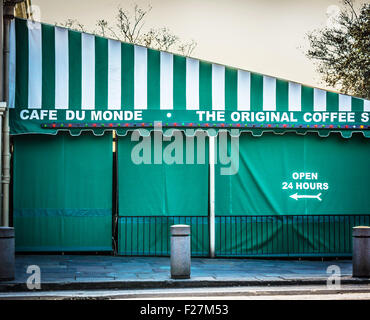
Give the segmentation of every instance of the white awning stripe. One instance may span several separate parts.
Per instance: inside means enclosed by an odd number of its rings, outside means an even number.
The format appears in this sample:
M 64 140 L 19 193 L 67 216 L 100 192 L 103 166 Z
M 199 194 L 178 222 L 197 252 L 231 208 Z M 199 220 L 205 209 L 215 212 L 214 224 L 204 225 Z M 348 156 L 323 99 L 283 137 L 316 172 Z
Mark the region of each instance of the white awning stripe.
M 238 69 L 237 76 L 237 110 L 242 111 L 249 111 L 250 109 L 250 72 L 239 70 Z
M 28 21 L 29 50 L 28 77 L 28 107 L 31 109 L 41 109 L 42 103 L 42 38 L 41 23 Z
M 314 111 L 326 111 L 326 91 L 319 89 L 314 88 Z
M 191 58 L 186 58 L 186 109 L 189 110 L 199 110 L 199 60 L 198 60 Z
M 288 107 L 289 111 L 301 111 L 301 85 L 297 83 L 291 82 L 289 82 L 288 87 L 289 106 Z
M 87 34 L 82 33 L 81 37 L 82 57 L 82 109 L 87 110 L 91 110 L 95 109 L 95 38 L 93 35 Z
M 108 42 L 108 110 L 121 110 L 121 42 L 109 39 Z
M 267 76 L 263 76 L 263 110 L 266 111 L 275 111 L 276 109 L 276 78 L 271 77 Z
M 351 111 L 351 97 L 347 95 L 339 94 L 339 111 Z
M 134 48 L 134 109 L 147 109 L 147 48 L 135 45 Z
M 56 27 L 55 30 L 55 109 L 68 109 L 69 103 L 69 60 L 68 37 L 68 29 Z
M 161 52 L 160 55 L 160 109 L 167 110 L 173 109 L 173 55 L 169 53 L 165 52 Z
M 364 111 L 366 112 L 370 112 L 370 100 L 364 100 Z
M 225 66 L 220 65 L 216 64 L 212 64 L 212 109 L 215 110 L 225 110 Z

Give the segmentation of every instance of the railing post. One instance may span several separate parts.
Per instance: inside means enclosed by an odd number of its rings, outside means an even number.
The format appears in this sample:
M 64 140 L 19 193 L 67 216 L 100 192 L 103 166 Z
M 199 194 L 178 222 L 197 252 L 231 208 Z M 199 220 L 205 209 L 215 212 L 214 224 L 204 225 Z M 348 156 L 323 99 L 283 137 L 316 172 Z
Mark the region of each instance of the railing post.
M 216 140 L 214 136 L 209 136 L 209 162 L 210 166 L 209 175 L 210 173 L 209 180 L 209 201 L 210 201 L 209 205 L 210 209 L 209 216 L 209 246 L 210 257 L 213 258 L 215 257 L 215 144 Z

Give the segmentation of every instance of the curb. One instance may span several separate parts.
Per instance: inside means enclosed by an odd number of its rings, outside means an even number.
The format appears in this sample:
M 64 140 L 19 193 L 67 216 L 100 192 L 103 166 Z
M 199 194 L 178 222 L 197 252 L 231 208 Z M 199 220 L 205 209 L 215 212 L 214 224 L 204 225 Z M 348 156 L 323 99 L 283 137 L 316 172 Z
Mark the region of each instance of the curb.
M 189 288 L 234 287 L 242 286 L 246 287 L 251 286 L 259 286 L 263 287 L 282 286 L 313 285 L 327 285 L 327 278 L 301 279 L 277 280 L 190 280 L 174 280 L 170 279 L 166 280 L 160 280 L 138 281 L 134 280 L 118 281 L 114 280 L 110 281 L 94 282 L 46 282 L 41 284 L 41 291 L 85 290 L 129 289 L 153 289 L 176 288 Z M 4 293 L 9 292 L 29 292 L 25 283 L 0 283 L 0 292 Z M 370 278 L 345 278 L 341 280 L 341 284 L 354 285 L 359 285 L 370 284 Z

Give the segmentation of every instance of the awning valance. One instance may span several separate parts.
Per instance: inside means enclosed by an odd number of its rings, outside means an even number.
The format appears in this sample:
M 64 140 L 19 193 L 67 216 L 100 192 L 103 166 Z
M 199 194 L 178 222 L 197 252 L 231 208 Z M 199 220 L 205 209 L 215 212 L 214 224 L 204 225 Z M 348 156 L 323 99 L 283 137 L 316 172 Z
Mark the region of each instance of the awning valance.
M 10 116 L 11 134 L 41 133 L 54 134 L 59 130 L 67 130 L 77 134 L 82 130 L 92 130 L 98 134 L 106 130 L 116 130 L 123 135 L 128 130 L 143 128 L 151 130 L 157 126 L 182 129 L 191 128 L 250 131 L 258 135 L 267 130 L 279 133 L 292 130 L 302 133 L 315 130 L 324 136 L 333 131 L 340 131 L 345 138 L 358 131 L 370 138 L 370 101 L 332 92 L 269 76 L 134 45 L 50 25 L 15 18 L 11 25 L 10 50 Z

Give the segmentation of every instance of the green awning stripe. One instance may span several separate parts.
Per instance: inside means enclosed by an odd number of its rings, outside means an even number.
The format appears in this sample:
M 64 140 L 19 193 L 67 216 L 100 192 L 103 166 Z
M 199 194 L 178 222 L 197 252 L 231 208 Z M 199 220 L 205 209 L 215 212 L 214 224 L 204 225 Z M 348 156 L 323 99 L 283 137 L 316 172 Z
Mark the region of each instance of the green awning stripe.
M 313 97 L 314 92 L 313 88 L 307 87 L 302 86 L 302 92 L 301 90 L 302 98 L 302 111 L 307 112 L 313 111 L 313 101 L 314 95 Z
M 108 40 L 100 37 L 95 37 L 95 103 L 96 109 L 107 109 L 108 101 Z
M 54 28 L 48 25 L 42 25 L 42 81 L 42 109 L 50 109 L 50 107 L 54 106 L 55 100 L 55 33 Z
M 328 111 L 332 111 L 334 112 L 338 110 L 339 101 L 339 97 L 338 94 L 330 92 L 327 92 L 326 98 L 327 110 Z
M 212 64 L 206 62 L 200 61 L 199 66 L 199 106 L 200 110 L 212 110 Z
M 160 52 L 152 49 L 148 49 L 147 52 L 148 65 L 147 72 L 147 88 L 148 92 L 147 97 L 148 101 L 147 102 L 147 109 L 160 109 Z
M 81 67 L 81 59 L 82 61 L 81 52 L 81 34 L 77 32 L 73 31 L 69 31 L 68 37 L 69 41 L 68 43 L 69 47 L 69 105 L 69 109 L 74 110 L 81 110 L 81 74 L 82 74 Z
M 231 110 L 236 111 L 237 101 L 237 70 L 235 69 L 226 67 L 225 70 L 225 110 Z
M 289 99 L 288 82 L 283 80 L 277 79 L 276 84 L 276 109 L 280 111 L 288 111 L 289 101 Z
M 259 74 L 257 74 L 251 73 L 251 90 L 250 88 L 251 94 L 251 103 L 250 110 L 253 111 L 262 111 L 263 109 L 263 76 Z
M 126 43 L 122 43 L 121 50 L 121 78 L 122 76 L 121 83 L 121 104 L 124 109 L 133 109 L 134 103 L 134 46 Z
M 362 112 L 364 109 L 364 102 L 363 100 L 358 98 L 353 97 L 351 98 L 352 106 L 352 111 Z
M 16 79 L 15 102 L 15 106 L 18 107 L 24 108 L 28 107 L 28 44 L 28 33 L 27 22 L 23 20 L 15 19 L 16 55 Z
M 186 58 L 181 56 L 174 55 L 173 60 L 173 107 L 175 110 L 182 109 L 186 104 Z

